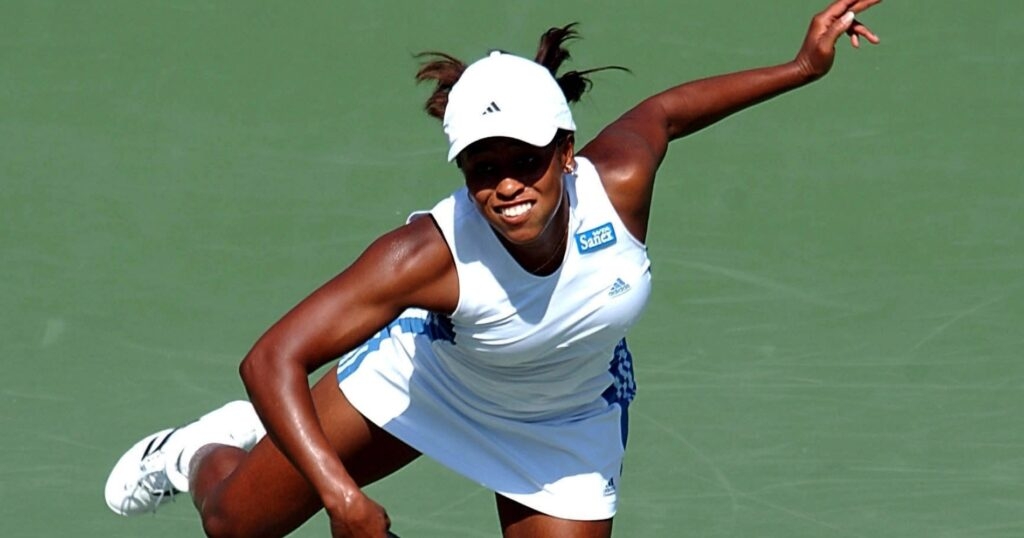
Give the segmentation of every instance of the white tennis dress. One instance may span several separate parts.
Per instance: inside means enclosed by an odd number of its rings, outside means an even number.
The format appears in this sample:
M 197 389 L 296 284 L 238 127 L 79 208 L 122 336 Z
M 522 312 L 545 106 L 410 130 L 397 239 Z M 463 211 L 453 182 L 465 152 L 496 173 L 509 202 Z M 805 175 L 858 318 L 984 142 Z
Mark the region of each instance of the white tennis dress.
M 623 337 L 645 307 L 650 291 L 650 265 L 645 246 L 629 234 L 609 201 L 592 163 L 577 157 L 577 172 L 563 176 L 570 205 L 569 243 L 561 268 L 549 276 L 536 276 L 526 271 L 511 257 L 462 187 L 430 210 L 451 249 L 457 269 L 460 289 L 459 304 L 451 316 L 410 309 L 365 344 L 342 357 L 337 370 L 340 388 L 355 407 L 371 421 L 428 456 L 492 490 L 540 512 L 566 519 L 597 520 L 614 516 L 627 427 L 625 410 L 635 394 L 631 357 Z

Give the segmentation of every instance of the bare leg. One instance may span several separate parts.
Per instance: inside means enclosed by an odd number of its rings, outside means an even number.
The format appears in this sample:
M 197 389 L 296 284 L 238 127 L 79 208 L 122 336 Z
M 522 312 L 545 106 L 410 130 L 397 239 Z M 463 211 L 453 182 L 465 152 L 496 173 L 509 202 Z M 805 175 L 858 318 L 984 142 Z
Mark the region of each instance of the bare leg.
M 612 527 L 612 519 L 593 521 L 582 521 L 561 519 L 538 512 L 500 495 L 496 495 L 499 516 L 504 538 L 610 538 Z
M 209 536 L 281 537 L 295 529 L 322 508 L 316 493 L 271 441 L 265 437 L 249 453 L 223 445 L 209 445 L 196 454 L 191 475 L 191 490 L 194 502 L 201 514 L 204 528 Z M 418 457 L 419 453 L 365 419 L 348 401 L 337 387 L 335 375 L 331 370 L 311 389 L 322 427 L 353 478 L 361 485 L 369 484 L 394 472 Z
M 212 444 L 203 447 L 197 451 L 194 457 L 194 465 L 189 477 L 190 487 L 193 503 L 199 512 L 202 513 L 207 495 L 232 474 L 244 459 L 250 454 L 246 450 L 226 445 Z

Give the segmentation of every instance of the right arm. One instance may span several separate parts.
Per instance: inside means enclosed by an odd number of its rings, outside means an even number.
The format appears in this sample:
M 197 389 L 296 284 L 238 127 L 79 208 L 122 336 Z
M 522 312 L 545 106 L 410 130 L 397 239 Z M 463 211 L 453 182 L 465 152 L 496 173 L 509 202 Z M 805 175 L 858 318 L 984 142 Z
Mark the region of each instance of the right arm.
M 361 344 L 402 312 L 406 307 L 417 306 L 434 311 L 451 312 L 459 294 L 453 261 L 446 243 L 431 218 L 420 218 L 376 240 L 352 265 L 301 302 L 270 328 L 257 342 L 242 362 L 240 372 L 247 391 L 272 440 L 318 493 L 332 521 L 355 517 L 367 511 L 367 501 L 331 446 L 318 421 L 310 391 L 308 376 L 321 366 Z M 380 520 L 356 523 L 379 527 Z

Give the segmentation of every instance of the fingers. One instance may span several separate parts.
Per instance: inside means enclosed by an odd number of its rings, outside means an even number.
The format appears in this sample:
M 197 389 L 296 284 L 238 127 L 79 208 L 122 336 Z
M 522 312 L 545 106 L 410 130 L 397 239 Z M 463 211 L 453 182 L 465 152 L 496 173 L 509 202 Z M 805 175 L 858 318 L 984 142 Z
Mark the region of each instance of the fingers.
M 866 0 L 837 0 L 828 6 L 821 14 L 829 20 L 835 20 L 851 10 L 857 3 Z
M 830 20 L 834 20 L 840 17 L 847 12 L 860 13 L 881 2 L 883 0 L 837 0 L 828 6 L 821 14 Z
M 838 15 L 848 11 L 852 11 L 856 13 L 861 13 L 869 8 L 882 2 L 882 0 L 838 0 L 829 7 L 829 9 L 835 8 Z
M 849 35 L 853 48 L 859 48 L 862 39 L 874 44 L 881 42 L 878 36 L 856 19 L 857 14 L 881 2 L 883 0 L 836 0 L 813 18 L 797 57 L 797 62 L 803 66 L 807 74 L 813 78 L 818 78 L 826 74 L 831 68 L 835 54 L 835 46 L 840 36 L 845 33 Z
M 869 42 L 877 43 L 879 38 L 859 22 L 855 20 L 856 15 L 881 2 L 883 0 L 836 0 L 815 17 L 814 24 L 827 34 L 837 39 L 842 32 L 835 32 L 837 24 L 845 26 L 842 31 L 847 31 L 851 28 L 854 28 L 853 32 L 848 32 L 852 36 L 864 36 Z M 843 19 L 847 17 L 851 18 L 848 25 Z M 855 45 L 860 44 L 857 39 Z
M 843 33 L 850 31 L 855 21 L 855 14 L 851 11 L 847 11 L 836 19 L 832 21 L 825 34 L 825 36 L 829 44 L 834 44 Z
M 861 22 L 856 19 L 856 15 L 881 2 L 883 0 L 836 0 L 825 9 L 819 16 L 820 23 L 827 27 L 825 34 L 833 44 L 843 32 L 850 36 L 851 45 L 855 48 L 859 48 L 861 37 L 873 44 L 880 44 L 880 38 Z
M 853 11 L 855 13 L 860 13 L 877 4 L 883 0 L 857 0 L 853 5 L 849 7 L 849 11 Z
M 855 48 L 860 48 L 860 38 L 863 37 L 869 42 L 876 45 L 880 43 L 880 38 L 864 25 L 858 21 L 854 19 L 850 26 L 845 31 L 850 37 L 851 45 Z
M 861 36 L 868 40 L 871 44 L 876 44 L 880 43 L 880 38 L 867 27 L 858 21 L 855 20 L 848 31 L 853 36 Z
M 844 32 L 850 36 L 852 47 L 859 48 L 860 44 L 860 38 L 862 37 L 872 44 L 876 44 L 880 43 L 880 38 L 862 23 L 856 20 L 854 11 L 851 10 L 846 12 L 833 22 L 826 35 L 833 44 L 838 38 Z

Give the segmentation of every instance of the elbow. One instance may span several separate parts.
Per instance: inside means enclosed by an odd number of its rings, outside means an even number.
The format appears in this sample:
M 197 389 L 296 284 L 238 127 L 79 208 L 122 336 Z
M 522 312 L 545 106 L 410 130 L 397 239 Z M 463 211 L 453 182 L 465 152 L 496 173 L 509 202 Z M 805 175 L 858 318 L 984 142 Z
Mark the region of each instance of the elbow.
M 279 345 L 269 340 L 265 339 L 260 341 L 252 348 L 239 365 L 238 372 L 247 392 L 252 396 L 261 391 L 265 392 L 270 387 L 275 387 L 290 383 L 297 379 L 305 378 L 309 373 L 297 358 Z
M 246 356 L 241 362 L 239 366 L 239 375 L 248 393 L 252 395 L 255 388 L 265 384 L 265 380 L 272 376 L 273 365 L 271 356 L 263 350 L 258 344 Z

